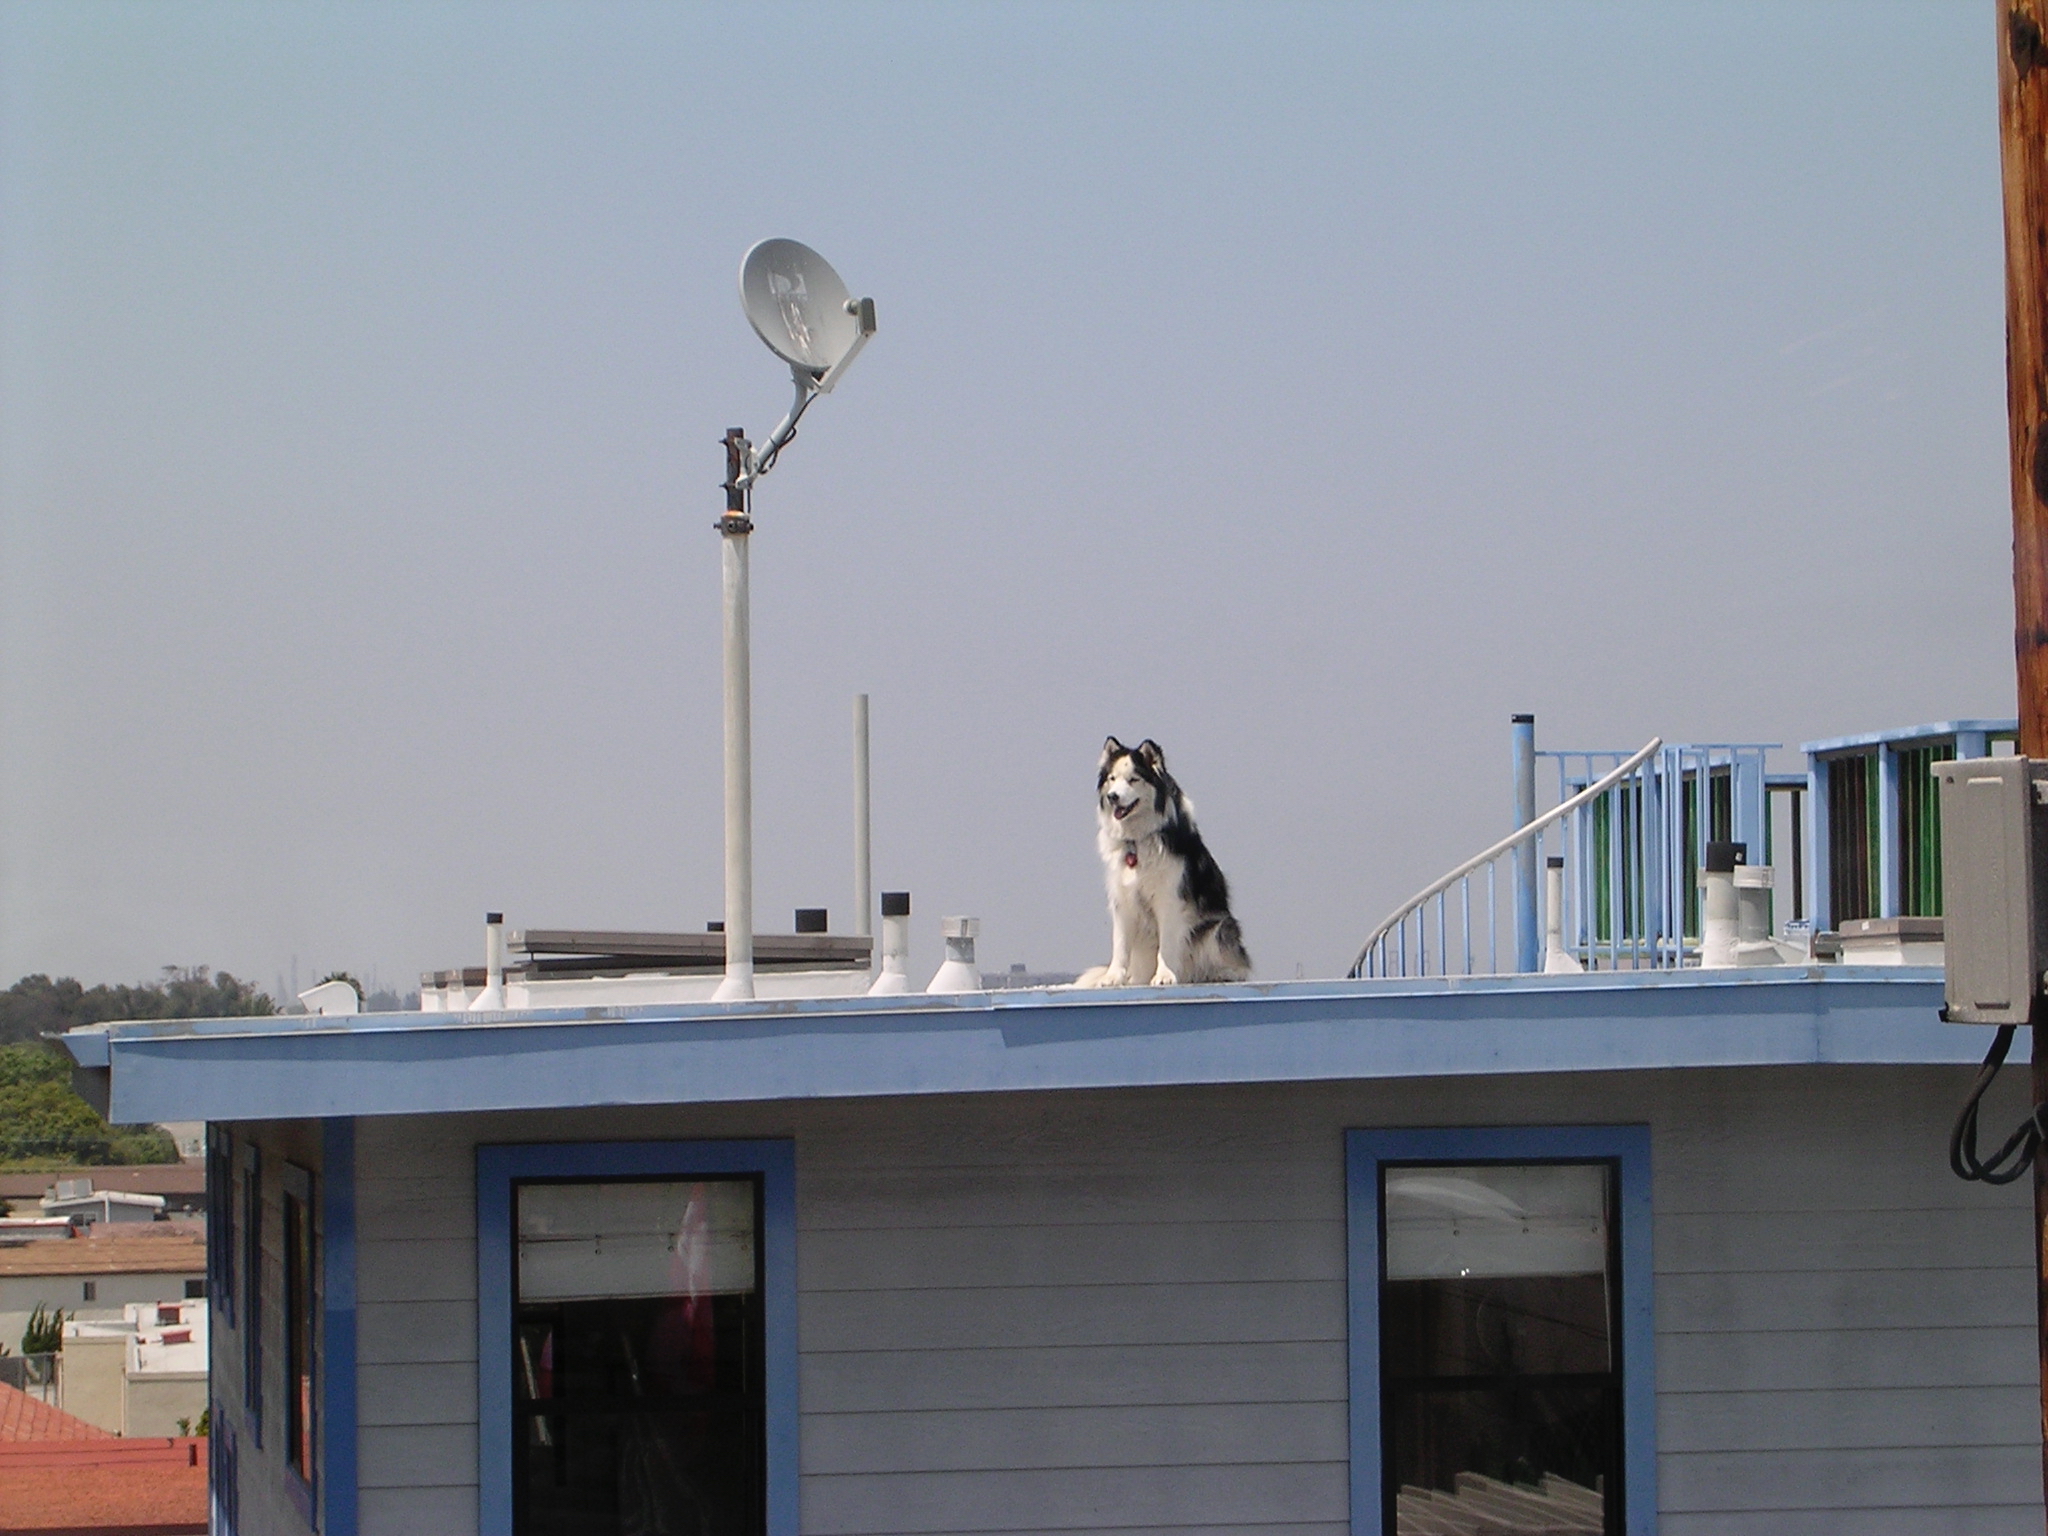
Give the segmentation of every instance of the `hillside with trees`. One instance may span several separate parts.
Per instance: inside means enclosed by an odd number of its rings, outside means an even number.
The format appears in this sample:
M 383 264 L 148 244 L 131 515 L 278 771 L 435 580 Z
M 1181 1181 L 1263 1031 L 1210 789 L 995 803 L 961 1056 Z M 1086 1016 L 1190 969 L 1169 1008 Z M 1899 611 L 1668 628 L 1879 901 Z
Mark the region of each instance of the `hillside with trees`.
M 128 1019 L 165 1019 L 273 1014 L 272 998 L 228 973 L 211 974 L 207 967 L 167 968 L 161 981 L 149 984 L 86 987 L 74 979 L 31 974 L 0 993 L 0 1168 L 26 1169 L 108 1164 L 176 1162 L 179 1154 L 169 1135 L 154 1126 L 111 1126 L 71 1089 L 69 1057 L 44 1038 L 77 1025 Z

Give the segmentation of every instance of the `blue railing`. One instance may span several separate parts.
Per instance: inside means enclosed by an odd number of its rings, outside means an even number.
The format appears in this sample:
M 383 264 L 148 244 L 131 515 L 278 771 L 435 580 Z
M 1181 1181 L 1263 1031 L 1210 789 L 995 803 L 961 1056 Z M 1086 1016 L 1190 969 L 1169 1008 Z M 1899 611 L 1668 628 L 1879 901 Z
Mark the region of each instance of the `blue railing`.
M 1649 744 L 1637 751 L 1532 752 L 1533 740 L 1518 738 L 1518 772 L 1533 777 L 1535 761 L 1547 758 L 1556 770 L 1556 801 L 1501 842 L 1468 860 L 1403 904 L 1368 937 L 1350 972 L 1354 976 L 1416 976 L 1550 970 L 1677 968 L 1696 956 L 1700 928 L 1698 882 L 1709 840 L 1741 842 L 1754 864 L 1770 857 L 1767 744 Z M 1525 777 L 1522 804 L 1533 800 Z

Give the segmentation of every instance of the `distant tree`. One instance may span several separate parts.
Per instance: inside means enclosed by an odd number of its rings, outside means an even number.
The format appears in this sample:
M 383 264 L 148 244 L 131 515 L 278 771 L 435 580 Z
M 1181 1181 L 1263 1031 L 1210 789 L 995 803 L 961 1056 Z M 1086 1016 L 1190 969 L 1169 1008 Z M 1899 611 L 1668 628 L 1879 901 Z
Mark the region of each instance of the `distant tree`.
M 168 1134 L 154 1126 L 110 1126 L 71 1089 L 69 1060 L 51 1045 L 39 1041 L 0 1046 L 0 1162 L 91 1165 L 178 1162 L 176 1144 Z
M 127 1019 L 194 1018 L 264 1015 L 276 1012 L 273 1000 L 258 988 L 225 972 L 211 973 L 206 966 L 182 967 L 166 966 L 160 981 L 133 986 L 100 984 L 88 989 L 72 977 L 54 980 L 42 973 L 26 976 L 0 994 L 0 1044 L 34 1039 L 79 1025 Z
M 21 1351 L 23 1355 L 61 1353 L 65 1315 L 61 1307 L 51 1313 L 40 1301 L 33 1310 L 21 1340 Z
M 363 984 L 350 973 L 343 971 L 334 971 L 322 976 L 316 986 L 336 981 L 345 982 L 356 992 L 359 1005 L 365 1000 L 366 992 Z

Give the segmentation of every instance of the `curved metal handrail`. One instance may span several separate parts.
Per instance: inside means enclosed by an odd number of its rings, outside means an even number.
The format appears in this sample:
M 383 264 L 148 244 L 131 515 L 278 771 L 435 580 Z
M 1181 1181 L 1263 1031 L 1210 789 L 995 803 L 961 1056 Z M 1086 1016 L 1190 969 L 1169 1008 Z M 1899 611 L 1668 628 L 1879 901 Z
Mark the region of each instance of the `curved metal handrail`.
M 1663 746 L 1661 737 L 1653 737 L 1647 744 L 1593 784 L 1539 816 L 1504 839 L 1445 874 L 1401 906 L 1374 930 L 1359 952 L 1347 976 L 1359 978 L 1372 951 L 1428 901 L 1449 889 L 1455 882 L 1540 834 L 1545 828 L 1603 794 L 1628 777 Z

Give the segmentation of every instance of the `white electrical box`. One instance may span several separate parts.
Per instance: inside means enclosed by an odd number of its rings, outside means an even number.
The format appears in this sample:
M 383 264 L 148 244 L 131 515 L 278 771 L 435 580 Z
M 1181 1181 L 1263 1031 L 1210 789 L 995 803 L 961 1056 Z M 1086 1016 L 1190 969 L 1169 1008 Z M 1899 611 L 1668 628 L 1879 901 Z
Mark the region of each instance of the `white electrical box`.
M 1940 800 L 1945 972 L 1945 1018 L 1952 1022 L 1999 1025 L 2028 1023 L 2035 993 L 2041 989 L 2048 904 L 2036 896 L 2036 880 L 2048 874 L 2048 761 L 2001 757 L 1935 763 Z

